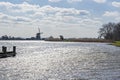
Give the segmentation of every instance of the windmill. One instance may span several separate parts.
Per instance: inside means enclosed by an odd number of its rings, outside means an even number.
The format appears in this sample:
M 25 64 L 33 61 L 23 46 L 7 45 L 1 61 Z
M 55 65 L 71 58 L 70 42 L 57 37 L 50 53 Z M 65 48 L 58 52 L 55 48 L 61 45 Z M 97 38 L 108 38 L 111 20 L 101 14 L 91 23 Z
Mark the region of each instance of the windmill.
M 40 28 L 38 28 L 38 32 L 39 31 L 37 34 L 36 32 L 36 38 L 37 40 L 41 40 L 41 34 L 43 34 L 43 32 L 41 32 L 40 33 Z

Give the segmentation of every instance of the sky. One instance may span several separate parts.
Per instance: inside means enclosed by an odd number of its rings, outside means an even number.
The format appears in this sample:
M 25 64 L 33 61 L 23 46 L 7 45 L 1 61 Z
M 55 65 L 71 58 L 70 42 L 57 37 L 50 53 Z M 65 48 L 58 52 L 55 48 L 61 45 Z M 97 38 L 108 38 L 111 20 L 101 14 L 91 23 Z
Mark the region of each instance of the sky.
M 42 37 L 47 37 L 51 36 L 55 37 L 59 37 L 59 35 L 63 35 L 66 38 L 97 38 L 98 36 L 99 27 L 100 29 L 104 23 L 105 24 L 109 22 L 116 22 L 114 23 L 120 22 L 120 0 L 0 0 L 0 36 L 5 35 L 19 37 L 35 37 L 36 33 L 38 32 L 38 28 L 40 28 L 41 32 L 43 32 Z

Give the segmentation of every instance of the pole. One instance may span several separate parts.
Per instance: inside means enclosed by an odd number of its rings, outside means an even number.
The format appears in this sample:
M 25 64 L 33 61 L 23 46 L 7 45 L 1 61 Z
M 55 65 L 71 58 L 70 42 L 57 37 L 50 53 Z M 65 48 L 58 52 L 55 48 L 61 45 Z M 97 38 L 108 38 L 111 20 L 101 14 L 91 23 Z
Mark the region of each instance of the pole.
M 16 46 L 13 46 L 13 56 L 17 55 L 16 54 Z
M 4 46 L 2 46 L 2 51 L 4 54 Z
M 3 46 L 2 47 L 3 54 L 4 53 L 8 52 L 7 51 L 7 47 Z

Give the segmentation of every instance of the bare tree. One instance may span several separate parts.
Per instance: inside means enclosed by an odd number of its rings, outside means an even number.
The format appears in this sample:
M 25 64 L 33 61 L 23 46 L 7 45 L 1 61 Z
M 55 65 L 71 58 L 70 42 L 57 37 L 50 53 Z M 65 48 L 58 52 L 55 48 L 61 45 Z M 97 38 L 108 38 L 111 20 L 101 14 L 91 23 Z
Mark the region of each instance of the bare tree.
M 107 24 L 103 24 L 102 27 L 103 28 L 100 28 L 99 32 L 100 36 L 99 34 L 100 39 L 102 36 L 105 40 L 106 39 L 112 40 L 114 35 L 114 33 L 113 35 L 114 31 L 115 23 L 111 23 L 111 22 Z
M 120 40 L 120 22 L 116 24 L 114 28 L 114 40 Z

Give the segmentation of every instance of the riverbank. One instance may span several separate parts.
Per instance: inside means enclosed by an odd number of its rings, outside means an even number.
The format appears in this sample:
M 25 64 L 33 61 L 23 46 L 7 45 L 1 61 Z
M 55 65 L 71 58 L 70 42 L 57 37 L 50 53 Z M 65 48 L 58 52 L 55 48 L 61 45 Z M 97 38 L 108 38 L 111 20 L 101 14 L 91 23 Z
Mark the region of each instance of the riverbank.
M 95 42 L 108 43 L 112 43 L 114 41 L 102 39 L 92 38 L 71 38 L 62 40 L 58 38 L 53 38 L 55 39 L 45 39 L 45 41 L 50 41 L 63 42 Z
M 120 47 L 120 41 L 116 41 L 112 43 L 112 45 Z

